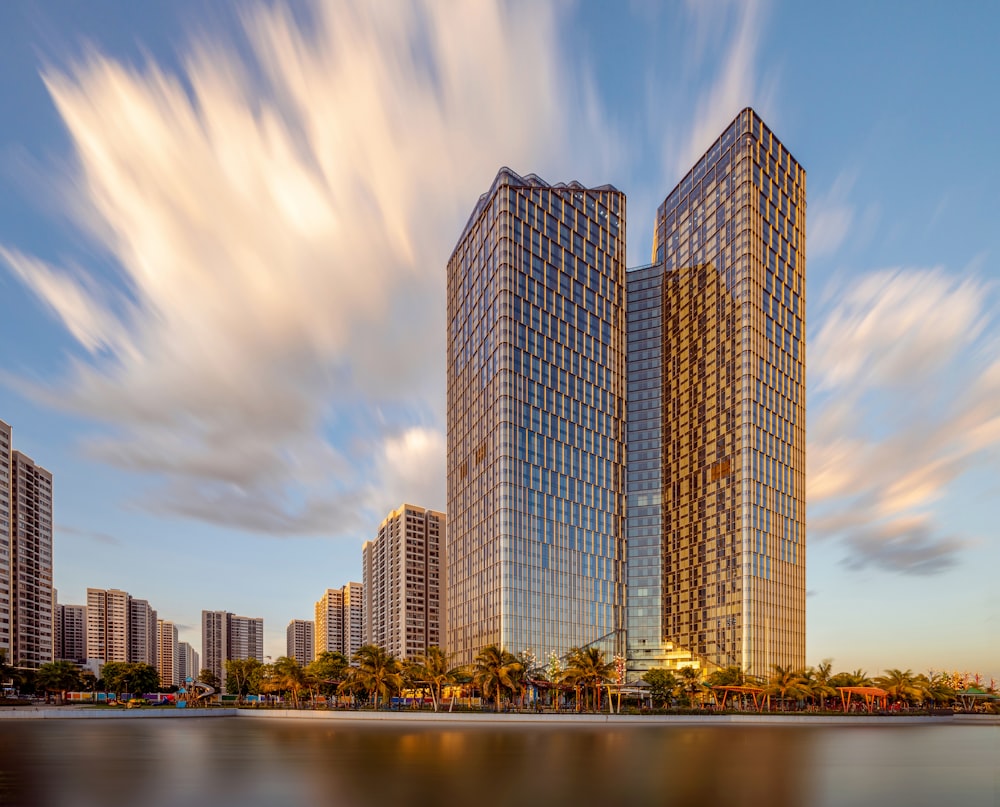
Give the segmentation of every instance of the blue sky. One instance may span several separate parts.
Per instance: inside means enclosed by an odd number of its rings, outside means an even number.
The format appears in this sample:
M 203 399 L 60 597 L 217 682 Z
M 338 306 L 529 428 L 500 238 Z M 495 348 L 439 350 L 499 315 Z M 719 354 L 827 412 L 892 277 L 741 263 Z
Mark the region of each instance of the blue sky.
M 282 655 L 287 621 L 307 617 L 325 588 L 360 579 L 360 548 L 389 510 L 403 501 L 444 508 L 444 265 L 467 214 L 502 164 L 555 181 L 610 182 L 628 193 L 630 263 L 648 261 L 655 207 L 742 106 L 753 105 L 808 171 L 808 663 L 831 657 L 836 668 L 972 669 L 1000 678 L 1000 598 L 991 584 L 1000 560 L 995 524 L 1000 486 L 1000 330 L 997 318 L 1000 187 L 995 11 L 982 4 L 846 3 L 836 7 L 787 2 L 475 3 L 330 3 L 16 2 L 0 4 L 0 414 L 14 429 L 14 444 L 56 474 L 55 580 L 62 602 L 82 603 L 87 586 L 122 588 L 148 600 L 200 650 L 200 610 L 220 608 L 265 619 L 267 655 Z

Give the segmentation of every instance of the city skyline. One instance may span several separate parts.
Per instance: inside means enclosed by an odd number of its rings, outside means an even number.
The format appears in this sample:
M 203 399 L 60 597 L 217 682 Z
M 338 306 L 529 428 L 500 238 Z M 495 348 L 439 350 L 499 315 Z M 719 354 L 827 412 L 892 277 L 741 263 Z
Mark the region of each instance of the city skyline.
M 196 3 L 129 5 L 99 0 L 85 11 L 50 12 L 18 2 L 0 8 L 0 102 L 16 111 L 0 125 L 0 318 L 0 417 L 14 427 L 13 445 L 55 475 L 54 583 L 63 604 L 84 604 L 87 587 L 135 591 L 178 626 L 179 640 L 199 645 L 200 610 L 209 606 L 264 616 L 266 655 L 281 655 L 288 619 L 308 618 L 315 593 L 360 579 L 361 545 L 400 501 L 444 510 L 444 265 L 470 208 L 502 164 L 519 173 L 619 187 L 629 199 L 629 267 L 649 262 L 656 206 L 741 107 L 753 106 L 809 170 L 808 581 L 806 663 L 831 655 L 839 667 L 954 666 L 1000 676 L 996 637 L 1000 607 L 988 577 L 1000 557 L 990 507 L 998 489 L 1000 330 L 997 326 L 997 162 L 989 139 L 1000 113 L 982 98 L 998 77 L 989 49 L 990 11 L 914 6 L 903 20 L 892 7 L 847 9 L 834 20 L 787 2 L 612 8 L 408 5 L 394 18 L 327 13 L 305 3 L 198 14 Z M 858 627 L 878 615 L 877 636 Z

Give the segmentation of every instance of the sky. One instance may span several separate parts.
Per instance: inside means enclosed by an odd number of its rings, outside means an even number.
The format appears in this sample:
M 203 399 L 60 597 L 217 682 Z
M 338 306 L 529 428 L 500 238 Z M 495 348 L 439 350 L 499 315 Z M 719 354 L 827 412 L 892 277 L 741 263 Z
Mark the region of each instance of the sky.
M 649 262 L 655 208 L 743 107 L 753 106 L 807 171 L 807 387 L 808 391 L 807 664 L 832 657 L 835 669 L 966 670 L 1000 678 L 1000 546 L 996 525 L 1000 495 L 1000 196 L 997 11 L 986 4 L 895 3 L 695 2 L 499 2 L 253 2 L 12 0 L 0 6 L 0 418 L 13 426 L 13 443 L 55 475 L 54 580 L 62 603 L 84 603 L 86 587 L 120 588 L 149 601 L 200 652 L 202 608 L 265 618 L 265 655 L 283 656 L 287 621 L 310 618 L 325 589 L 361 579 L 361 546 L 400 502 L 445 508 L 445 265 L 466 218 L 501 166 L 557 182 L 612 183 L 627 194 L 629 265 Z

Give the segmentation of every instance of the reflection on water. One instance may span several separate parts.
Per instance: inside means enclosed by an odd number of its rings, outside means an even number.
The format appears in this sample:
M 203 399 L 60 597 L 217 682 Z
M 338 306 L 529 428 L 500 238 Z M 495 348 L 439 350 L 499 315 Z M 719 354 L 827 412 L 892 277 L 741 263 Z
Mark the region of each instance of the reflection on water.
M 379 725 L 222 718 L 204 720 L 88 720 L 0 722 L 0 805 L 76 807 L 278 805 L 467 805 L 471 807 L 542 805 L 768 805 L 776 807 L 807 805 L 949 805 L 995 807 L 1000 801 L 996 768 L 1000 753 L 1000 728 L 939 726 L 881 727 L 640 726 L 630 727 Z

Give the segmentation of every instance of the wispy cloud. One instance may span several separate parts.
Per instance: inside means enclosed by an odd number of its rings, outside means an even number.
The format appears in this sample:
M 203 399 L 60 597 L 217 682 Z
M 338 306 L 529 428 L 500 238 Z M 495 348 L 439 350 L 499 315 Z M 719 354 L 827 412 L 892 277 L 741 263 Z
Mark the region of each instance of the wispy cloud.
M 303 22 L 281 5 L 255 7 L 245 13 L 246 48 L 239 49 L 203 33 L 175 75 L 152 63 L 134 69 L 95 52 L 66 72 L 47 71 L 45 81 L 75 147 L 77 168 L 65 184 L 74 219 L 116 266 L 119 281 L 111 287 L 71 261 L 52 267 L 7 245 L 0 258 L 48 306 L 85 351 L 60 389 L 35 391 L 48 401 L 108 424 L 86 443 L 92 456 L 157 480 L 146 506 L 236 527 L 273 533 L 338 532 L 357 524 L 358 505 L 435 495 L 443 504 L 444 264 L 464 217 L 501 163 L 523 170 L 572 165 L 569 132 L 588 131 L 587 149 L 606 141 L 593 98 L 566 77 L 559 48 L 557 9 L 492 2 L 449 4 L 415 0 L 389 5 L 348 2 L 316 4 Z M 388 422 L 374 416 L 376 408 L 393 413 Z
M 1000 346 L 984 337 L 996 319 L 992 287 L 976 277 L 957 278 L 941 269 L 900 269 L 876 273 L 850 282 L 809 346 L 810 381 L 815 391 L 809 423 L 808 474 L 811 534 L 842 540 L 848 552 L 846 563 L 855 568 L 870 565 L 904 573 L 929 574 L 948 568 L 974 539 L 944 529 L 938 508 L 953 484 L 984 460 L 995 460 L 1000 443 Z
M 54 529 L 57 534 L 66 535 L 84 539 L 107 546 L 122 546 L 122 541 L 113 535 L 102 531 L 95 531 L 87 530 L 64 524 L 54 524 Z
M 758 51 L 761 41 L 767 4 L 761 0 L 748 0 L 737 2 L 726 0 L 708 0 L 701 2 L 688 1 L 688 8 L 692 16 L 694 28 L 691 49 L 694 60 L 699 62 L 709 56 L 717 61 L 718 68 L 710 85 L 700 89 L 691 122 L 679 144 L 671 143 L 667 146 L 674 159 L 667 163 L 678 178 L 686 173 L 743 107 L 767 101 L 757 66 Z
M 843 172 L 838 176 L 829 190 L 810 203 L 807 239 L 808 257 L 812 259 L 825 257 L 836 252 L 845 241 L 851 230 L 855 215 L 854 207 L 849 203 L 848 198 L 855 181 L 853 174 L 849 172 Z

